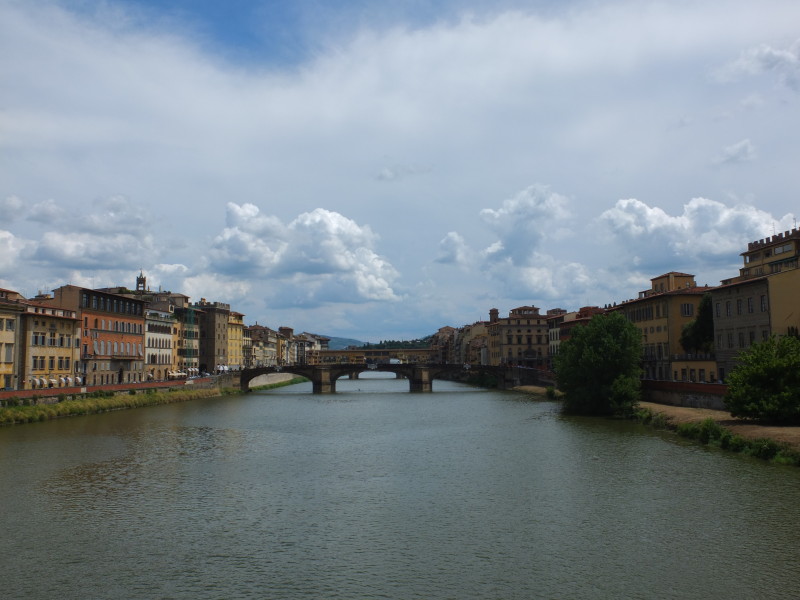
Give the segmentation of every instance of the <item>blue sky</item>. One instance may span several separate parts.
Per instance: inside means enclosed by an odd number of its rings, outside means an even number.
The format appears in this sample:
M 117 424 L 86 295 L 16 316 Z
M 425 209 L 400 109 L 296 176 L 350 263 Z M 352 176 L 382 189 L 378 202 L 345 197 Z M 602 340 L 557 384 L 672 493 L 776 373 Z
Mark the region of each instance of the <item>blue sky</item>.
M 737 272 L 746 243 L 795 226 L 800 88 L 800 4 L 793 1 L 597 2 L 492 2 L 256 1 L 0 0 L 0 271 L 0 286 L 32 295 L 68 282 L 89 287 L 132 284 L 142 268 L 151 286 L 230 303 L 252 322 L 367 340 L 420 337 L 444 325 L 460 326 L 521 305 L 571 309 L 626 300 L 649 286 L 649 279 L 670 270 L 689 272 L 710 286 Z

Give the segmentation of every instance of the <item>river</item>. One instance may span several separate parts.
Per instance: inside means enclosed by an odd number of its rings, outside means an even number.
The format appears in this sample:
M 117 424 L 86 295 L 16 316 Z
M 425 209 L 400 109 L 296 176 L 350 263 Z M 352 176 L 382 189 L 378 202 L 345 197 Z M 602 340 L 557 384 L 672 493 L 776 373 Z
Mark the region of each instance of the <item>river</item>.
M 437 380 L 432 394 L 408 394 L 408 381 L 378 378 L 338 381 L 336 395 L 312 395 L 310 383 L 275 390 L 0 429 L 0 595 L 9 599 L 388 598 L 392 599 L 667 598 L 735 599 L 800 597 L 800 469 L 776 466 L 693 445 L 633 423 L 560 416 L 555 403 L 512 392 L 489 391 Z

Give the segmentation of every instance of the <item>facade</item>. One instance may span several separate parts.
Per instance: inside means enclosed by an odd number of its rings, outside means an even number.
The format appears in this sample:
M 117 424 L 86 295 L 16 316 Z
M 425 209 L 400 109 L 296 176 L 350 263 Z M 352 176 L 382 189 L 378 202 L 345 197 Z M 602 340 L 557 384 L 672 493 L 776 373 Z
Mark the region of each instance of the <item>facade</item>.
M 158 310 L 150 306 L 145 309 L 145 339 L 146 379 L 158 381 L 174 378 L 177 371 L 174 365 L 176 356 L 174 342 L 175 318 L 170 310 Z M 165 308 L 172 308 L 168 304 Z
M 455 345 L 456 329 L 450 326 L 446 326 L 438 329 L 436 333 L 432 336 L 431 345 L 431 355 L 433 362 L 443 364 L 452 364 L 456 363 Z
M 771 327 L 769 305 L 769 285 L 766 276 L 755 278 L 720 286 L 711 291 L 714 323 L 714 332 L 715 352 L 719 379 L 723 381 L 736 365 L 738 353 L 755 343 L 767 339 L 771 333 Z
M 20 336 L 21 328 L 21 313 L 25 310 L 20 301 L 24 299 L 20 294 L 14 291 L 0 288 L 0 390 L 10 390 L 21 389 L 21 381 L 19 351 L 21 347 L 21 340 Z
M 546 316 L 539 314 L 539 308 L 532 306 L 522 306 L 511 310 L 507 318 L 499 318 L 499 311 L 495 308 L 491 309 L 489 322 L 487 326 L 489 353 L 489 361 L 492 366 L 516 366 L 545 368 L 548 352 L 548 326 Z
M 722 282 L 723 285 L 766 275 L 770 275 L 787 270 L 797 269 L 800 244 L 800 230 L 796 229 L 749 243 L 746 251 L 741 254 L 744 263 L 740 270 L 739 276 Z
M 140 382 L 145 379 L 144 331 L 145 327 L 145 303 L 141 300 L 107 292 L 69 285 L 55 289 L 52 296 L 40 298 L 43 304 L 76 312 L 81 322 L 79 377 L 88 385 Z
M 278 345 L 277 332 L 270 328 L 257 324 L 247 327 L 251 341 L 252 363 L 252 367 L 268 367 L 278 365 L 278 356 L 277 351 Z
M 188 303 L 188 297 L 183 297 L 187 300 L 184 305 L 176 305 L 174 311 L 178 325 L 177 358 L 177 366 L 179 371 L 186 372 L 189 376 L 200 375 L 199 350 L 199 321 L 196 309 Z
M 746 251 L 742 253 L 743 263 L 738 276 L 722 281 L 722 285 L 713 292 L 713 299 L 715 339 L 719 376 L 723 380 L 736 367 L 738 354 L 755 343 L 766 340 L 772 335 L 800 335 L 800 270 L 797 265 L 800 254 L 800 230 L 794 229 L 789 231 L 749 243 Z
M 228 342 L 227 359 L 227 367 L 231 370 L 239 370 L 243 368 L 245 363 L 244 356 L 244 314 L 230 310 L 228 319 L 227 342 Z
M 193 305 L 198 318 L 199 332 L 198 344 L 200 371 L 213 373 L 228 370 L 228 327 L 230 311 L 230 304 L 218 302 L 209 302 L 203 297 L 199 302 Z
M 469 325 L 467 325 L 457 330 L 454 337 L 454 363 L 489 365 L 489 355 L 487 323 L 484 321 L 479 321 Z
M 298 350 L 293 328 L 282 326 L 279 327 L 277 339 L 278 343 L 278 365 L 289 365 L 298 364 Z
M 638 299 L 628 300 L 608 310 L 620 312 L 642 332 L 642 338 L 644 379 L 679 380 L 709 382 L 717 380 L 716 365 L 713 356 L 687 355 L 680 344 L 680 337 L 684 326 L 697 317 L 697 309 L 704 294 L 710 292 L 711 288 L 697 286 L 691 274 L 669 272 L 651 280 L 651 289 L 640 292 Z
M 548 363 L 551 369 L 553 365 L 553 359 L 559 352 L 561 343 L 567 341 L 571 336 L 571 332 L 575 327 L 584 326 L 596 315 L 605 313 L 605 309 L 594 306 L 581 307 L 578 311 L 567 312 L 562 309 L 553 309 L 547 311 L 548 334 L 548 345 L 549 358 Z
M 22 384 L 19 389 L 35 389 L 69 387 L 83 382 L 79 370 L 80 321 L 75 310 L 54 307 L 38 301 L 23 301 L 24 311 L 21 315 L 20 339 L 21 343 L 20 380 Z

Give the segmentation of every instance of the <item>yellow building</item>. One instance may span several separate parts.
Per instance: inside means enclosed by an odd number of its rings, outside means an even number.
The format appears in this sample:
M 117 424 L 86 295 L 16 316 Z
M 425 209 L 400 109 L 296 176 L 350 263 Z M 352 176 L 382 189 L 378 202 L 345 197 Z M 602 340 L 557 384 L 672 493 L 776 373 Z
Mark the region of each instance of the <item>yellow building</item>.
M 80 321 L 77 311 L 53 306 L 32 300 L 23 302 L 25 309 L 21 316 L 21 336 L 22 352 L 20 389 L 36 389 L 69 387 L 84 383 L 78 370 L 80 353 Z
M 545 365 L 548 353 L 548 331 L 547 316 L 539 314 L 539 308 L 532 306 L 522 306 L 511 310 L 508 317 L 500 318 L 498 309 L 490 309 L 490 318 L 487 325 L 489 364 L 493 366 L 505 365 L 510 366 L 540 367 Z
M 20 294 L 11 290 L 0 289 L 0 390 L 10 390 L 19 389 L 20 383 L 20 361 L 19 357 L 21 322 L 20 314 L 25 310 L 20 302 L 23 298 Z
M 642 332 L 644 379 L 677 380 L 711 382 L 717 379 L 716 364 L 713 356 L 687 354 L 680 344 L 680 337 L 684 326 L 697 317 L 697 310 L 701 299 L 711 288 L 697 286 L 693 275 L 675 272 L 669 272 L 651 280 L 651 289 L 639 292 L 639 297 L 609 308 L 610 311 L 619 311 Z
M 244 368 L 244 324 L 243 319 L 245 315 L 234 311 L 230 311 L 228 319 L 228 332 L 227 336 L 228 344 L 228 360 L 227 365 L 230 369 L 237 370 Z
M 716 353 L 720 378 L 724 379 L 737 365 L 739 353 L 773 335 L 800 335 L 800 270 L 797 265 L 800 252 L 800 231 L 794 229 L 789 231 L 749 243 L 746 251 L 742 253 L 743 263 L 738 276 L 722 281 L 722 285 L 714 291 L 713 296 Z

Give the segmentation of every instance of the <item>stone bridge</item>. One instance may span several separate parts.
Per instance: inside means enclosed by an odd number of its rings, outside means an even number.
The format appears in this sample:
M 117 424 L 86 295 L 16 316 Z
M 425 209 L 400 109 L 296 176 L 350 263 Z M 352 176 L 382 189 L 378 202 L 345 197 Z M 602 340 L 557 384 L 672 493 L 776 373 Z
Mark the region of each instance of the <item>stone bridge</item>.
M 336 393 L 336 380 L 344 376 L 355 380 L 360 372 L 371 371 L 390 372 L 409 381 L 409 392 L 431 392 L 433 379 L 466 380 L 470 375 L 483 374 L 493 376 L 496 380 L 498 389 L 509 389 L 520 384 L 536 384 L 540 382 L 535 369 L 523 369 L 524 373 L 518 368 L 497 367 L 480 365 L 446 364 L 387 364 L 292 365 L 280 367 L 265 367 L 245 369 L 240 372 L 240 386 L 243 391 L 249 391 L 251 380 L 261 375 L 280 372 L 293 374 L 307 378 L 312 382 L 314 394 Z

